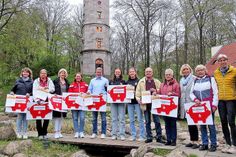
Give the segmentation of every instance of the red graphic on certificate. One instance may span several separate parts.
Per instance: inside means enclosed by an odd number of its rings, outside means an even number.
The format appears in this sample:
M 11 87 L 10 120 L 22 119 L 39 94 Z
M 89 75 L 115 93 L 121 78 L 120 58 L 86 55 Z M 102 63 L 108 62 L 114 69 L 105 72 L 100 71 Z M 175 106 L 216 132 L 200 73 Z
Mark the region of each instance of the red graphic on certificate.
M 62 110 L 79 110 L 81 105 L 77 103 L 76 102 L 77 97 L 78 99 L 79 93 L 63 93 L 63 99 L 62 106 Z
M 161 104 L 161 107 L 159 108 L 157 108 L 157 112 L 159 113 L 163 112 L 167 115 L 169 115 L 172 110 L 176 109 L 178 105 L 176 104 L 175 103 L 173 100 L 175 98 L 171 97 L 160 97 L 160 99 L 165 100 L 169 101 L 168 102 L 168 104 L 163 104 L 165 103 Z
M 26 113 L 27 108 L 27 104 L 30 102 L 30 98 L 26 96 L 22 95 L 11 95 L 9 96 L 8 94 L 6 102 L 6 112 L 21 113 Z
M 52 110 L 49 109 L 48 103 L 39 104 L 35 103 L 32 103 L 29 107 L 27 113 L 27 118 L 28 120 L 37 119 L 52 119 Z
M 66 111 L 62 110 L 62 99 L 63 99 L 61 95 L 55 95 L 49 94 L 48 96 L 49 104 L 49 108 L 52 110 L 61 112 L 65 112 Z
M 178 97 L 174 96 L 169 96 L 161 95 L 157 97 L 155 99 L 155 96 L 152 100 L 152 113 L 155 114 L 166 116 L 173 117 L 177 117 L 178 105 Z
M 88 111 L 98 111 L 105 112 L 106 110 L 106 100 L 105 102 L 106 98 L 105 95 L 94 95 L 92 96 L 93 98 L 93 105 L 91 105 L 87 106 Z
M 204 125 L 204 124 L 207 125 L 213 124 L 212 116 L 211 113 L 211 109 L 209 101 L 205 101 L 207 102 L 201 102 L 201 105 L 195 104 L 196 103 L 191 103 L 185 104 L 186 115 L 187 119 L 189 125 L 199 125 L 197 124 Z
M 131 101 L 131 99 L 127 99 L 127 91 L 126 87 L 128 86 L 125 85 L 109 85 L 108 88 L 108 103 L 130 103 Z

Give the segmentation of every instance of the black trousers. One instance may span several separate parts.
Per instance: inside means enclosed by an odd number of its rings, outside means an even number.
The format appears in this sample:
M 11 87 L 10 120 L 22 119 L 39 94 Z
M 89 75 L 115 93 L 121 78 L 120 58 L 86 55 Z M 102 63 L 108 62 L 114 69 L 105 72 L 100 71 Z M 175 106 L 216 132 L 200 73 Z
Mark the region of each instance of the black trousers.
M 220 100 L 219 103 L 218 107 L 221 123 L 224 136 L 225 139 L 227 144 L 229 145 L 234 144 L 232 145 L 236 146 L 236 128 L 235 124 L 236 110 L 236 101 L 234 100 L 230 100 L 226 101 Z
M 36 120 L 36 126 L 38 134 L 38 136 L 43 136 L 47 135 L 47 129 L 49 124 L 49 120 Z
M 190 141 L 198 141 L 199 138 L 198 129 L 197 125 L 188 125 L 188 129 L 190 134 Z

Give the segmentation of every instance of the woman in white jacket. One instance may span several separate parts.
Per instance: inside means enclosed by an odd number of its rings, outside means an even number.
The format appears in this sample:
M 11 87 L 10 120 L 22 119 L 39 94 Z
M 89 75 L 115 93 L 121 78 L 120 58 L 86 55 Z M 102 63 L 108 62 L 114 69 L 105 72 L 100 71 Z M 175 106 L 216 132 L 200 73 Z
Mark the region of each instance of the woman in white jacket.
M 211 143 L 209 151 L 213 152 L 216 151 L 217 146 L 216 131 L 214 121 L 214 112 L 216 111 L 218 103 L 218 91 L 216 82 L 214 78 L 207 75 L 207 70 L 205 66 L 203 65 L 198 65 L 195 69 L 196 74 L 197 78 L 195 80 L 193 85 L 191 89 L 190 96 L 192 100 L 193 101 L 200 106 L 201 106 L 201 101 L 209 101 L 211 106 L 211 110 L 213 119 L 213 125 L 201 125 L 200 128 L 201 132 L 202 144 L 199 149 L 200 151 L 207 150 L 208 150 L 208 136 L 207 127 L 208 127 L 210 134 L 210 139 Z
M 33 84 L 33 93 L 34 101 L 38 103 L 36 104 L 41 104 L 49 100 L 45 99 L 47 100 L 43 100 L 38 97 L 41 97 L 37 95 L 37 90 L 41 90 L 45 91 L 49 93 L 53 93 L 55 90 L 55 88 L 53 82 L 47 75 L 47 71 L 45 69 L 41 69 L 39 78 L 36 79 Z M 49 120 L 44 120 L 42 125 L 42 120 L 36 120 L 36 126 L 38 134 L 39 139 L 47 138 L 47 127 L 48 129 Z

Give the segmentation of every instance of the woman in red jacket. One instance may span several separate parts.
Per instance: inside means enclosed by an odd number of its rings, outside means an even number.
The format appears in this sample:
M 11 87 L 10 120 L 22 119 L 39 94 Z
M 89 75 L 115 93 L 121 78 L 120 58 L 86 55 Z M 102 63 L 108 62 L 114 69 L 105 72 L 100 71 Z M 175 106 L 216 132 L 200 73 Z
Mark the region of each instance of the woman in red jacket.
M 165 72 L 165 79 L 163 83 L 161 83 L 160 90 L 159 89 L 159 94 L 163 95 L 174 96 L 180 96 L 180 88 L 179 84 L 173 77 L 173 70 L 171 69 L 166 69 Z M 163 116 L 165 123 L 165 127 L 166 131 L 167 141 L 165 144 L 165 145 L 169 145 L 174 146 L 176 145 L 177 132 L 176 123 L 176 119 L 178 118 L 170 117 L 165 116 L 164 118 Z
M 81 110 L 81 108 L 78 109 L 80 110 L 72 110 L 72 116 L 74 128 L 75 134 L 75 138 L 81 137 L 79 138 L 84 138 L 84 128 L 85 116 L 85 112 Z M 88 89 L 88 85 L 87 83 L 83 81 L 83 77 L 81 73 L 77 73 L 75 76 L 74 81 L 70 86 L 68 92 L 81 93 L 86 93 Z M 78 121 L 80 118 L 80 124 L 79 126 Z

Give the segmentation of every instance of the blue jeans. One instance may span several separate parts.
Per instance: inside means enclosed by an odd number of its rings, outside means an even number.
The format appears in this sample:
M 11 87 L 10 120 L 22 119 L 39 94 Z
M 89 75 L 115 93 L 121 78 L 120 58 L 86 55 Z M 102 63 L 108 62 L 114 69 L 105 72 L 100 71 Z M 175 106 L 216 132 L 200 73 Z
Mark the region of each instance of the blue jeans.
M 106 134 L 106 124 L 107 126 L 106 121 L 106 112 L 100 112 L 102 124 L 102 128 L 101 132 L 102 134 Z M 98 111 L 94 111 L 92 112 L 93 118 L 92 122 L 93 126 L 93 133 L 97 134 L 97 125 Z
M 23 134 L 27 132 L 28 122 L 26 119 L 26 113 L 18 113 L 16 121 L 17 131 L 17 133 L 23 133 Z
M 156 137 L 156 139 L 161 139 L 162 135 L 162 131 L 159 117 L 158 115 L 151 114 L 151 104 L 147 104 L 147 108 L 146 111 L 144 111 L 146 126 L 147 139 L 151 139 L 153 138 L 152 134 L 151 125 L 151 115 L 153 116 L 153 120 L 155 125 Z
M 111 105 L 111 109 L 112 125 L 112 136 L 117 136 L 117 128 L 118 130 L 119 128 L 119 133 L 118 135 L 121 136 L 125 136 L 125 104 L 120 104 L 114 103 L 112 104 Z
M 131 134 L 133 138 L 136 138 L 137 134 L 136 135 L 135 120 L 135 112 L 136 112 L 138 120 L 140 132 L 140 138 L 144 138 L 146 137 L 145 134 L 145 129 L 144 124 L 142 111 L 141 110 L 139 104 L 128 104 L 128 113 L 130 121 L 130 124 Z
M 72 115 L 74 130 L 74 132 L 78 132 L 79 133 L 84 132 L 85 117 L 85 111 L 79 110 L 72 110 Z M 80 118 L 80 126 L 78 125 L 78 121 Z
M 165 125 L 167 140 L 169 142 L 176 142 L 177 134 L 176 119 L 177 118 L 171 117 L 164 116 L 166 117 L 164 117 Z
M 212 114 L 213 120 L 213 125 L 206 125 L 208 126 L 204 125 L 201 125 L 200 128 L 201 132 L 202 144 L 204 145 L 208 145 L 208 137 L 207 126 L 210 132 L 210 137 L 211 145 L 216 146 L 217 146 L 216 131 L 214 121 L 214 113 Z

